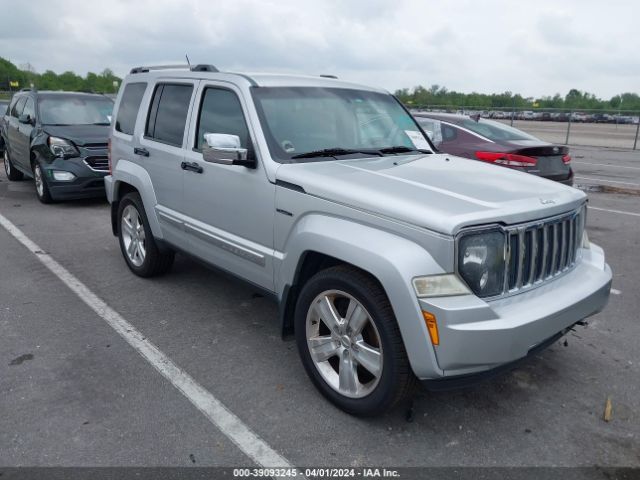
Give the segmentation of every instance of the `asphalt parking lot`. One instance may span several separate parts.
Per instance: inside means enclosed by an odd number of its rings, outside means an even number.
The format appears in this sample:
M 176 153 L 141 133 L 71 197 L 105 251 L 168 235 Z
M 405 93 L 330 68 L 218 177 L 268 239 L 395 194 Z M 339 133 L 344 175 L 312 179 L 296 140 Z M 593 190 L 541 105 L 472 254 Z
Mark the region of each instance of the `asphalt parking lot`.
M 468 390 L 438 393 L 418 392 L 414 402 L 378 419 L 356 419 L 336 409 L 317 393 L 303 371 L 294 343 L 279 337 L 276 306 L 247 286 L 180 255 L 169 275 L 148 281 L 129 273 L 110 229 L 108 204 L 101 200 L 40 205 L 30 181 L 9 183 L 3 175 L 0 184 L 0 214 L 137 330 L 185 373 L 230 410 L 239 420 L 293 466 L 640 466 L 640 320 L 638 249 L 640 241 L 640 195 L 607 192 L 588 187 L 590 206 L 588 229 L 591 241 L 603 246 L 614 273 L 613 292 L 608 308 L 559 342 L 513 372 Z M 256 463 L 198 408 L 41 262 L 40 258 L 0 226 L 0 466 L 251 466 Z M 576 181 L 592 187 L 623 182 L 640 185 L 640 152 L 572 148 Z M 614 413 L 610 422 L 602 420 L 606 398 L 610 397 Z

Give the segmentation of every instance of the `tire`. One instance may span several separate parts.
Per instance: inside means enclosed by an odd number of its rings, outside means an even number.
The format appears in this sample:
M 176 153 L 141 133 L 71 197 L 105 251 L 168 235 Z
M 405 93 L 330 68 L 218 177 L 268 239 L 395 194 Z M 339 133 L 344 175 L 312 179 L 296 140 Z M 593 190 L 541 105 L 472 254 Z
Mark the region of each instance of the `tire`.
M 54 203 L 50 193 L 49 187 L 47 183 L 46 178 L 38 161 L 34 161 L 33 165 L 34 181 L 36 192 L 37 197 L 40 202 L 44 204 Z
M 171 268 L 176 254 L 172 251 L 164 252 L 160 250 L 152 234 L 140 195 L 133 192 L 125 195 L 119 203 L 118 214 L 118 235 L 120 247 L 123 255 L 128 266 L 133 273 L 141 277 L 151 277 L 165 273 Z M 127 250 L 130 249 L 132 253 Z
M 417 381 L 411 369 L 396 319 L 384 290 L 374 278 L 362 271 L 344 264 L 318 272 L 303 286 L 297 301 L 294 317 L 296 341 L 304 368 L 317 389 L 329 400 L 345 412 L 359 416 L 377 416 L 391 409 L 412 394 Z M 330 323 L 338 330 L 331 332 Z
M 7 150 L 6 145 L 5 146 L 3 156 L 4 165 L 5 173 L 7 177 L 10 181 L 18 181 L 23 179 L 23 173 L 15 169 L 12 164 Z

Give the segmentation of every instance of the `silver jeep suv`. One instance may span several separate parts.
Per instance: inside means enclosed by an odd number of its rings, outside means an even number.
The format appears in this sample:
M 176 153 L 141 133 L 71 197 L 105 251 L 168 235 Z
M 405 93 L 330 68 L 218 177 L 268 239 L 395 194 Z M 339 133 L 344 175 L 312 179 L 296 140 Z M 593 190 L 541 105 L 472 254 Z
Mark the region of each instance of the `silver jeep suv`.
M 110 175 L 104 179 L 112 210 L 112 226 L 130 270 L 146 278 L 167 271 L 179 250 L 233 274 L 269 293 L 278 303 L 283 334 L 294 334 L 303 365 L 318 390 L 341 409 L 356 415 L 379 415 L 408 395 L 419 381 L 433 390 L 467 384 L 508 367 L 556 340 L 575 324 L 603 309 L 608 299 L 612 275 L 601 248 L 589 242 L 585 231 L 586 195 L 578 190 L 520 172 L 438 153 L 406 109 L 389 92 L 324 77 L 224 73 L 207 64 L 191 68 L 141 67 L 133 69 L 120 87 L 111 128 Z

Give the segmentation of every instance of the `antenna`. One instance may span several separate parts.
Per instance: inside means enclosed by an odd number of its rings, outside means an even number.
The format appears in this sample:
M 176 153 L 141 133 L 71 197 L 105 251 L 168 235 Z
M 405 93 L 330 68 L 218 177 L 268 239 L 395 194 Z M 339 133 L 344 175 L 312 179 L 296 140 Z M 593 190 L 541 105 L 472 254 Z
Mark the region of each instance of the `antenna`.
M 187 54 L 185 54 L 186 60 L 188 65 L 191 66 L 189 58 Z

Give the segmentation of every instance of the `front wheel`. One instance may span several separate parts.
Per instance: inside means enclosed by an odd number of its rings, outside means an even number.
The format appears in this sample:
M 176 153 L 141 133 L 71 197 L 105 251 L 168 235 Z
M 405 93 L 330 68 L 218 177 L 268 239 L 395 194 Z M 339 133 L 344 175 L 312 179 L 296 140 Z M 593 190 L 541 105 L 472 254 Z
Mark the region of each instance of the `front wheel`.
M 132 272 L 141 277 L 150 277 L 164 273 L 169 270 L 173 263 L 175 255 L 173 251 L 162 252 L 154 238 L 148 222 L 141 198 L 138 193 L 129 193 L 123 197 L 119 204 L 118 215 L 119 226 L 118 231 L 119 242 L 123 256 Z
M 390 304 L 383 289 L 376 280 L 364 272 L 348 266 L 337 266 L 317 273 L 303 287 L 297 302 L 295 314 L 295 328 L 297 345 L 305 370 L 319 391 L 339 408 L 354 415 L 365 416 L 379 415 L 390 409 L 412 393 L 416 380 L 411 369 L 397 323 Z
M 53 200 L 50 193 L 49 188 L 41 167 L 39 163 L 36 160 L 33 165 L 34 181 L 36 189 L 36 193 L 39 201 L 45 204 L 53 203 Z

